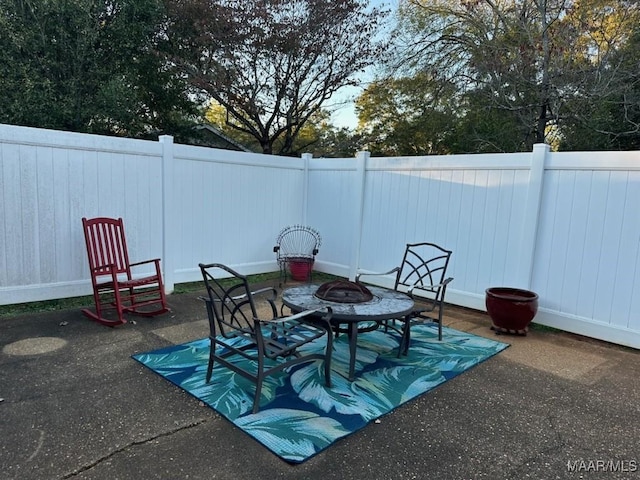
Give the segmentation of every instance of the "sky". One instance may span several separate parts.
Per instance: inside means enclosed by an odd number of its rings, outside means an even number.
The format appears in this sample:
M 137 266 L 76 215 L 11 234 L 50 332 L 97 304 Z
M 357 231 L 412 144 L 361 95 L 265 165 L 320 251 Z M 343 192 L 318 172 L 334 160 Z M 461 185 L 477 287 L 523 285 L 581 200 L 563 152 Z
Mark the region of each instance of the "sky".
M 362 88 L 354 87 L 345 87 L 337 92 L 332 99 L 337 103 L 347 102 L 347 104 L 336 109 L 332 116 L 332 122 L 337 127 L 346 127 L 356 129 L 358 120 L 355 111 L 353 101 L 363 90 L 365 84 Z M 368 4 L 372 7 L 379 7 L 394 11 L 398 8 L 398 0 L 371 0 Z M 367 72 L 365 76 L 373 77 L 372 72 Z
M 359 94 L 362 90 L 362 88 L 352 87 L 345 87 L 334 95 L 335 100 L 340 102 L 345 101 L 349 101 L 346 105 L 336 108 L 331 117 L 333 125 L 339 128 L 346 127 L 354 130 L 357 126 L 358 121 L 354 106 L 353 101 Z

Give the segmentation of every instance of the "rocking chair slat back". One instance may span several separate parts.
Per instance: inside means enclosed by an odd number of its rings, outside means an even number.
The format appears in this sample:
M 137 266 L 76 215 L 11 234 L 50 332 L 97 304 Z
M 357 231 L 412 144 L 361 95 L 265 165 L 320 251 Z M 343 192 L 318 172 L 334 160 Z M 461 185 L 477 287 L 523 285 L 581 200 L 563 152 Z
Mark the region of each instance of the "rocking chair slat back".
M 114 219 L 101 217 L 92 219 L 85 222 L 84 226 L 87 233 L 85 237 L 90 266 L 98 275 L 105 274 L 109 274 L 113 269 L 117 274 L 129 272 L 129 261 L 122 219 Z

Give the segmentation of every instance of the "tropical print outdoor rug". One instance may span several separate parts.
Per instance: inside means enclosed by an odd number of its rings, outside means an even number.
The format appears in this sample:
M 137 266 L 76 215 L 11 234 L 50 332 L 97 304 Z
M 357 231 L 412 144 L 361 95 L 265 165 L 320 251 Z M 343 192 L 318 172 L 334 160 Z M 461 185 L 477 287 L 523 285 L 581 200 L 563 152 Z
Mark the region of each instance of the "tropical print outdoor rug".
M 321 361 L 303 364 L 267 378 L 264 382 L 259 413 L 251 414 L 255 385 L 220 365 L 214 366 L 211 382 L 206 384 L 205 379 L 210 343 L 207 338 L 132 356 L 136 360 L 208 405 L 283 459 L 292 463 L 303 462 L 341 438 L 351 434 L 406 402 L 430 390 L 507 348 L 507 344 L 443 327 L 443 341 L 437 341 L 437 325 L 420 325 L 412 328 L 412 342 L 409 355 L 397 359 L 398 337 L 380 330 L 358 335 L 356 378 L 354 382 L 347 381 L 349 352 L 346 334 L 335 340 L 332 361 L 332 388 L 325 387 Z M 307 348 L 323 348 L 325 339 L 315 344 L 309 344 Z

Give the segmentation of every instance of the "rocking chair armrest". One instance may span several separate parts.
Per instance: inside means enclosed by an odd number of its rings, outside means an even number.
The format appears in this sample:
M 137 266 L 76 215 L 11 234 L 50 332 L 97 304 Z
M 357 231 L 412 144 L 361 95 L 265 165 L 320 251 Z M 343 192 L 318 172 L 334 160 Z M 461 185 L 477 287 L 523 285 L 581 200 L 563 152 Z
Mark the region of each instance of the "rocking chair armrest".
M 130 267 L 138 266 L 152 263 L 156 263 L 160 262 L 161 259 L 160 258 L 156 258 L 154 259 L 146 260 L 138 262 L 130 263 Z
M 359 282 L 361 276 L 381 276 L 388 275 L 392 273 L 397 273 L 400 269 L 400 267 L 396 267 L 386 272 L 363 272 L 356 275 L 356 282 Z

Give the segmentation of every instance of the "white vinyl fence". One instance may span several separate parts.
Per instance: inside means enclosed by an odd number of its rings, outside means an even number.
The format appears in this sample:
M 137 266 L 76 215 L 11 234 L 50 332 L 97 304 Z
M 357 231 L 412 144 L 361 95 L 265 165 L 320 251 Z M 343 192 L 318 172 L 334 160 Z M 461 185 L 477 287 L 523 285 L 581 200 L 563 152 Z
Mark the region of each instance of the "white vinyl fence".
M 286 225 L 304 222 L 320 230 L 323 242 L 316 263 L 317 270 L 353 278 L 357 271 L 386 271 L 399 263 L 406 243 L 431 241 L 454 251 L 449 272 L 454 279 L 447 293 L 447 302 L 484 310 L 484 290 L 490 286 L 512 286 L 530 289 L 540 294 L 540 308 L 535 322 L 640 349 L 640 152 L 589 152 L 551 153 L 546 145 L 536 145 L 532 153 L 383 158 L 370 158 L 366 151 L 350 159 L 286 158 L 174 144 L 170 136 L 151 142 L 0 125 L 0 305 L 90 294 L 90 285 L 80 218 L 99 216 L 124 217 L 131 260 L 161 257 L 168 291 L 177 283 L 200 280 L 198 262 L 222 262 L 248 274 L 277 270 L 273 248 L 277 233 Z M 379 280 L 382 286 L 391 286 L 391 278 Z

